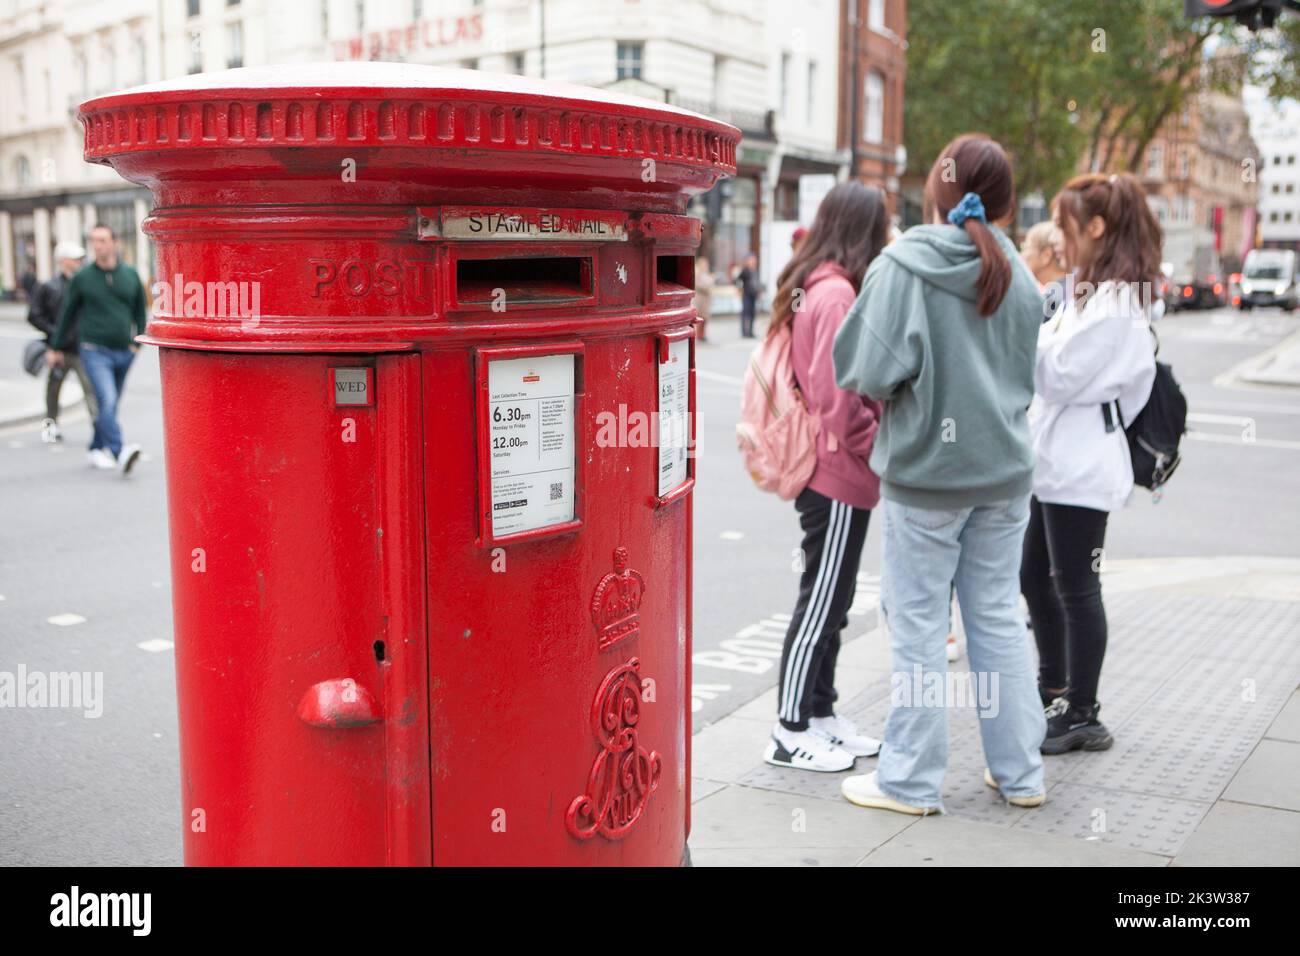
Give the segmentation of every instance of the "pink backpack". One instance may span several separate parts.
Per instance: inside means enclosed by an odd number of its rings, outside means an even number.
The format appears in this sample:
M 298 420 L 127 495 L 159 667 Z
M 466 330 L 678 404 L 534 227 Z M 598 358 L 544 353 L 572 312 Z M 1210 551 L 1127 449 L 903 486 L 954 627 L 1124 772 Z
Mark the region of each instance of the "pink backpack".
M 810 411 L 795 379 L 791 358 L 792 328 L 788 323 L 776 334 L 765 338 L 753 352 L 744 378 L 740 421 L 736 427 L 738 445 L 750 475 L 761 490 L 775 493 L 783 500 L 792 500 L 806 487 L 816 466 L 820 419 Z

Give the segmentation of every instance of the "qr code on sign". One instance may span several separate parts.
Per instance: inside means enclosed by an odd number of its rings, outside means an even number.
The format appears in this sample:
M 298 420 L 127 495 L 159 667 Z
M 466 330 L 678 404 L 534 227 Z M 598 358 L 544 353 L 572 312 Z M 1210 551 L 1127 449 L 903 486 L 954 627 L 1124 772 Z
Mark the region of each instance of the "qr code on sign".
M 550 484 L 550 501 L 563 500 L 563 482 L 554 482 Z

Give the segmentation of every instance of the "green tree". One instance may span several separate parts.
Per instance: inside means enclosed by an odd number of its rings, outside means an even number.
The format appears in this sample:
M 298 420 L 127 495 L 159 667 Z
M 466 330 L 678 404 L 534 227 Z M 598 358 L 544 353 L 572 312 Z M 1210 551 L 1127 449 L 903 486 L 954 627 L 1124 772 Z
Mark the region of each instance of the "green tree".
M 947 141 L 962 132 L 980 129 L 1001 142 L 1015 160 L 1018 193 L 1053 193 L 1084 159 L 1092 169 L 1138 169 L 1150 139 L 1200 91 L 1209 88 L 1231 89 L 1245 79 L 1261 84 L 1271 97 L 1294 96 L 1300 93 L 1300 16 L 1284 17 L 1273 30 L 1250 34 L 1227 18 L 1184 19 L 1178 0 L 1106 0 L 1105 4 L 1050 0 L 1006 0 L 995 5 L 965 0 L 910 0 L 905 137 L 913 169 L 927 169 Z
M 964 131 L 980 130 L 1006 146 L 1015 162 L 1020 193 L 1055 187 L 1074 166 L 1086 140 L 1067 104 L 1084 90 L 1089 22 L 1076 4 L 1047 2 L 1043 0 L 1008 0 L 995 6 L 948 0 L 913 0 L 909 3 L 908 68 L 904 123 L 909 159 L 916 169 L 927 169 L 947 142 Z M 996 8 L 996 18 L 986 15 Z

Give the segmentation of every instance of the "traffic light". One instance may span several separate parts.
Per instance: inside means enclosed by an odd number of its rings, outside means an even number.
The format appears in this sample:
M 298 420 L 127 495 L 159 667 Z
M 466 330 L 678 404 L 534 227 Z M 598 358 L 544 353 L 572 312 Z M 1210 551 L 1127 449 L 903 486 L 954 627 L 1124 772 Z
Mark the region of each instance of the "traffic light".
M 1232 16 L 1252 30 L 1272 27 L 1276 20 L 1278 13 L 1284 9 L 1300 11 L 1300 0 L 1184 0 L 1184 8 L 1185 16 L 1190 19 L 1206 16 L 1223 17 Z

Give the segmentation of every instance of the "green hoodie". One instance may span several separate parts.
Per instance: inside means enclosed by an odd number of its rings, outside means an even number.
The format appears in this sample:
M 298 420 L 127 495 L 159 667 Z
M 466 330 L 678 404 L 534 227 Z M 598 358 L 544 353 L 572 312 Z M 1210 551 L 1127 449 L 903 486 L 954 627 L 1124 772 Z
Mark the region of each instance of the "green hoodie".
M 883 401 L 883 415 L 869 464 L 880 477 L 883 497 L 908 506 L 946 510 L 987 504 L 1029 494 L 1032 480 L 1033 454 L 1026 412 L 1032 398 L 1036 341 L 1042 318 L 1042 301 L 1033 278 L 1000 228 L 990 227 L 1011 263 L 1012 278 L 1005 300 L 989 318 L 976 311 L 976 282 L 982 262 L 966 231 L 950 225 L 925 225 L 912 228 L 886 248 L 868 269 L 859 295 L 834 340 L 833 355 L 837 384 Z

